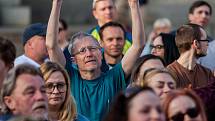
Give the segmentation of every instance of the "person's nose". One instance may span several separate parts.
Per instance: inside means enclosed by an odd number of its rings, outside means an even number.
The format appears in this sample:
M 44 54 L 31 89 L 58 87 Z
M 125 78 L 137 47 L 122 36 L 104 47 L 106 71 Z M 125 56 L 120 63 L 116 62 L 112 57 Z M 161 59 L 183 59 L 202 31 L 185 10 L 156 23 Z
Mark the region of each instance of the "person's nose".
M 87 48 L 85 53 L 87 57 L 88 56 L 91 56 L 92 55 L 92 51 L 91 50 Z
M 35 96 L 36 100 L 41 101 L 43 101 L 47 99 L 47 98 L 46 94 L 39 90 L 37 91 Z
M 59 91 L 56 86 L 54 87 L 52 88 L 54 88 L 52 93 L 54 94 L 58 94 L 59 92 Z
M 161 114 L 156 110 L 158 109 L 152 109 L 151 113 L 151 117 L 152 121 L 159 121 L 161 118 Z
M 106 10 L 105 8 L 105 13 L 107 14 L 111 14 L 111 9 L 107 8 Z
M 156 52 L 155 48 L 152 48 L 151 53 L 151 54 L 155 55 L 153 54 L 156 54 Z
M 112 42 L 113 45 L 116 46 L 118 45 L 118 42 L 115 38 Z
M 201 14 L 202 18 L 207 18 L 208 16 L 209 15 L 205 12 L 201 12 L 203 13 Z
M 165 93 L 169 93 L 171 90 L 171 89 L 166 83 L 163 89 L 164 94 Z

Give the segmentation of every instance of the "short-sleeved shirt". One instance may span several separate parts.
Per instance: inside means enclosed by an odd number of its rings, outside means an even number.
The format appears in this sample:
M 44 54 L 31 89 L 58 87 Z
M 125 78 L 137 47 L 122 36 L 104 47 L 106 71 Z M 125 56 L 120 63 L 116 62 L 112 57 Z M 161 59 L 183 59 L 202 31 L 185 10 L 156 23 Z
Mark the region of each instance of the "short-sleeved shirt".
M 97 78 L 93 80 L 88 80 L 82 79 L 80 74 L 78 70 L 73 68 L 71 65 L 66 65 L 66 68 L 70 76 L 72 93 L 76 101 L 77 105 L 78 113 L 79 113 L 85 116 L 91 121 L 101 121 L 103 117 L 109 110 L 111 101 L 118 92 L 126 88 L 126 84 L 125 77 L 122 67 L 121 63 L 119 63 L 110 70 L 105 73 L 103 73 Z
M 35 61 L 23 54 L 23 55 L 20 56 L 16 58 L 14 64 L 15 62 L 15 66 L 19 65 L 20 64 L 27 64 L 25 63 L 33 65 L 36 67 L 40 67 L 40 64 L 39 64 Z
M 189 70 L 181 65 L 176 61 L 174 61 L 174 62 L 167 66 L 168 70 L 175 76 L 176 80 L 176 84 L 177 88 L 185 88 L 189 86 L 191 84 L 193 88 L 207 86 L 207 85 L 210 81 L 214 80 L 213 77 L 214 79 L 213 73 L 208 68 L 201 66 L 203 65 L 197 64 L 196 64 L 193 70 Z
M 89 121 L 86 117 L 80 114 L 79 113 L 74 121 Z

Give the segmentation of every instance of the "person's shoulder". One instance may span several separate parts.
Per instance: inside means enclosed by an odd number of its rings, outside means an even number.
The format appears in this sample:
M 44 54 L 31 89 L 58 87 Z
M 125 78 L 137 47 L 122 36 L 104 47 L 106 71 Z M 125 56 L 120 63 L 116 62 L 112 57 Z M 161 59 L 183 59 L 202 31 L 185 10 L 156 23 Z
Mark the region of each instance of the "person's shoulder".
M 212 73 L 212 71 L 208 68 L 202 65 L 197 63 L 196 65 L 203 70 L 209 73 Z
M 210 42 L 214 41 L 214 38 L 210 37 L 212 36 L 207 36 L 207 38 L 209 41 Z
M 111 71 L 120 70 L 118 69 L 123 70 L 122 68 L 122 65 L 121 60 L 120 62 L 113 66 L 108 72 L 113 72 Z
M 15 58 L 17 59 L 14 60 L 19 60 L 27 57 L 23 54 L 24 55 L 21 55 Z
M 12 114 L 2 114 L 4 115 L 0 115 L 0 121 L 6 121 L 14 117 L 13 116 Z
M 95 30 L 96 31 L 98 32 L 100 29 L 99 25 L 95 26 L 86 31 L 88 34 L 92 34 Z
M 132 39 L 132 33 L 127 31 L 126 32 L 126 40 L 130 41 L 131 43 Z
M 76 120 L 74 121 L 89 121 L 89 119 L 88 119 L 84 116 L 80 114 L 78 114 Z
M 174 61 L 168 65 L 167 66 L 168 70 L 170 68 L 176 67 L 174 66 L 178 65 L 178 62 L 176 61 Z
M 26 56 L 24 54 L 22 55 L 21 55 L 15 58 L 14 62 L 16 66 L 17 65 L 20 64 L 27 60 Z

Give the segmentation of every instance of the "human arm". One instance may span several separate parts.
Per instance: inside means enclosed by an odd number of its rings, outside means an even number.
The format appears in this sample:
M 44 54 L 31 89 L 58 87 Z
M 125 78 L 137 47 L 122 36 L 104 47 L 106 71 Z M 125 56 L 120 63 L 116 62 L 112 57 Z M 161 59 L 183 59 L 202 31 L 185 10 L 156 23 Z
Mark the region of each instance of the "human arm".
M 66 62 L 66 60 L 64 56 L 63 52 L 58 45 L 57 41 L 58 37 L 58 31 L 59 31 L 58 29 L 60 13 L 61 7 L 63 0 L 52 0 L 52 7 L 50 17 L 48 23 L 46 38 L 46 46 L 48 51 L 49 57 L 51 61 L 56 62 L 62 65 L 63 66 L 65 66 Z
M 139 4 L 138 0 L 128 0 L 129 5 L 131 10 L 132 24 L 132 38 L 133 42 L 131 46 L 124 56 L 122 60 L 122 67 L 126 77 L 128 77 L 129 76 L 134 65 L 137 59 L 140 55 L 142 51 L 144 46 L 145 40 L 144 28 L 142 18 L 140 13 Z

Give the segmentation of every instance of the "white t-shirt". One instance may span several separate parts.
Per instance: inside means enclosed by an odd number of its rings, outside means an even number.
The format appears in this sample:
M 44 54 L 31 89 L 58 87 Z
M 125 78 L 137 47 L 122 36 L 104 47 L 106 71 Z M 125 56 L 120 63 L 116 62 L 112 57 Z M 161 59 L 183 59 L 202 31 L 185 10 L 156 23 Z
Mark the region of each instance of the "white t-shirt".
M 40 64 L 39 64 L 30 58 L 26 56 L 24 54 L 16 58 L 14 64 L 15 62 L 15 66 L 19 65 L 20 64 L 30 64 L 35 66 L 36 67 L 40 67 Z

